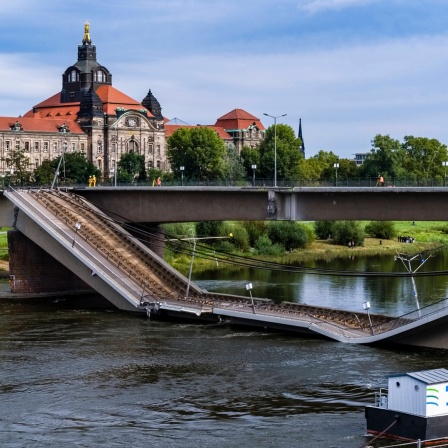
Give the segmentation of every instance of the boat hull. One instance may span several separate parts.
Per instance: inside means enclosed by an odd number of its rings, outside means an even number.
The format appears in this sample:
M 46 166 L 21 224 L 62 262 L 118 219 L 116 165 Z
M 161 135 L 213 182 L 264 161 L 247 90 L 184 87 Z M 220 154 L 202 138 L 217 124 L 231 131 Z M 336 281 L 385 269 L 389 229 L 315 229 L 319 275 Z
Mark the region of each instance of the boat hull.
M 365 416 L 367 423 L 367 431 L 369 434 L 376 435 L 382 434 L 383 437 L 391 438 L 400 440 L 413 441 L 419 440 L 423 441 L 428 440 L 434 441 L 448 439 L 448 415 L 425 417 L 374 406 L 367 406 L 365 409 Z

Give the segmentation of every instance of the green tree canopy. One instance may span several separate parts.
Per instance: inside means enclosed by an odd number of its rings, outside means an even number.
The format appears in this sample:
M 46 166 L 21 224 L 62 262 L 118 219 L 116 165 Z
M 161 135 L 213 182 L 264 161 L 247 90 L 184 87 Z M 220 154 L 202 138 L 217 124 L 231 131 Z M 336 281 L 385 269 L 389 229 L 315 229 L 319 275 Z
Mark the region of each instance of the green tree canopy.
M 359 169 L 361 176 L 370 177 L 376 177 L 380 175 L 386 177 L 395 177 L 397 174 L 397 167 L 399 166 L 399 162 L 401 150 L 401 146 L 399 141 L 392 138 L 388 135 L 384 136 L 379 134 L 373 138 L 371 152 L 367 155 L 366 159 Z
M 135 152 L 128 152 L 122 154 L 118 163 L 118 181 L 128 183 L 136 181 L 134 180 L 145 181 L 147 177 L 145 166 L 145 160 L 144 156 L 136 154 Z
M 88 161 L 82 152 L 65 153 L 59 169 L 59 181 L 66 183 L 87 183 L 89 175 L 94 175 L 99 179 L 101 175 L 101 171 L 96 168 L 92 163 Z M 33 175 L 34 179 L 41 185 L 51 184 L 53 180 L 56 170 L 60 160 L 60 156 L 51 160 L 44 160 L 41 165 L 34 170 Z
M 405 136 L 402 144 L 402 148 L 400 162 L 400 168 L 397 173 L 398 177 L 403 178 L 424 179 L 430 179 L 441 178 L 444 174 L 444 168 L 442 162 L 447 161 L 447 149 L 446 145 L 440 143 L 438 140 L 411 136 Z
M 204 127 L 193 127 L 191 128 L 181 128 L 174 132 L 167 140 L 167 155 L 173 171 L 176 177 L 181 177 L 180 166 L 184 166 L 184 175 L 187 179 L 210 180 L 224 178 L 228 171 L 228 165 L 225 160 L 226 156 L 226 151 L 225 144 L 216 133 L 212 129 Z
M 31 173 L 29 157 L 24 149 L 17 148 L 13 148 L 6 152 L 5 151 L 5 156 L 1 160 L 6 163 L 6 166 L 9 173 L 10 182 L 17 182 L 22 185 L 29 182 L 31 177 Z
M 300 172 L 299 163 L 303 158 L 301 150 L 301 140 L 295 136 L 294 130 L 288 125 L 280 124 L 276 125 L 277 151 L 277 179 L 283 179 L 296 180 L 300 179 Z M 265 138 L 260 145 L 259 149 L 260 153 L 260 176 L 267 178 L 274 178 L 274 163 L 275 141 L 275 126 L 272 126 L 267 129 Z
M 257 165 L 257 171 L 260 167 L 260 153 L 258 147 L 252 147 L 244 146 L 241 151 L 241 156 L 242 162 L 246 171 L 246 176 L 250 178 L 253 174 L 252 165 Z
M 226 154 L 225 158 L 226 166 L 226 170 L 225 177 L 233 181 L 244 180 L 246 176 L 246 171 L 244 167 L 243 162 L 236 149 L 234 145 L 231 145 L 226 148 Z

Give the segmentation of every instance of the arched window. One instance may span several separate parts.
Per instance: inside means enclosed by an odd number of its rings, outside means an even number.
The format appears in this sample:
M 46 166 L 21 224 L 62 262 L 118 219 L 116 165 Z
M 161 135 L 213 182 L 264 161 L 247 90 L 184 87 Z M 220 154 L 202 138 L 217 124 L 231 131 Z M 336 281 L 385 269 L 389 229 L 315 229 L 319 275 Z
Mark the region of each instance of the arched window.
M 101 82 L 106 82 L 106 75 L 104 71 L 100 70 L 98 70 L 94 75 L 94 81 Z
M 68 79 L 69 82 L 74 82 L 79 81 L 79 74 L 77 70 L 73 69 L 69 74 Z
M 127 146 L 127 151 L 130 152 L 138 152 L 138 145 L 136 141 L 132 138 L 128 141 Z

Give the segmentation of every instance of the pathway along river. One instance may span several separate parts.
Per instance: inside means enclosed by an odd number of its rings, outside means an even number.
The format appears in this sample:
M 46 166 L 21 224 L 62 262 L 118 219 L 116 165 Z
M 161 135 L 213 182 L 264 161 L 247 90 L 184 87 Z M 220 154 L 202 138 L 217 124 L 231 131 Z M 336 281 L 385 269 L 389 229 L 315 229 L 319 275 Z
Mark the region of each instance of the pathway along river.
M 34 302 L 6 300 L 0 303 L 0 439 L 3 447 L 136 447 L 187 448 L 230 447 L 285 448 L 356 448 L 372 442 L 365 434 L 364 405 L 372 402 L 376 389 L 386 386 L 386 375 L 393 373 L 448 367 L 447 352 L 426 349 L 389 347 L 383 348 L 349 345 L 330 341 L 226 327 L 159 322 L 114 311 L 73 309 L 67 305 L 66 297 L 58 300 Z M 400 314 L 415 308 L 410 279 L 348 278 L 223 269 L 219 273 L 205 272 L 193 277 L 202 286 L 214 291 L 245 294 L 245 284 L 252 281 L 254 295 L 349 309 L 361 310 L 363 301 L 370 300 L 373 312 Z M 422 304 L 428 304 L 446 296 L 447 277 L 417 278 L 417 286 Z M 387 271 L 395 264 L 398 272 L 404 270 L 388 258 L 329 264 L 330 268 Z M 435 270 L 448 266 L 445 253 L 438 253 L 424 269 Z M 372 446 L 388 446 L 390 442 L 383 441 Z

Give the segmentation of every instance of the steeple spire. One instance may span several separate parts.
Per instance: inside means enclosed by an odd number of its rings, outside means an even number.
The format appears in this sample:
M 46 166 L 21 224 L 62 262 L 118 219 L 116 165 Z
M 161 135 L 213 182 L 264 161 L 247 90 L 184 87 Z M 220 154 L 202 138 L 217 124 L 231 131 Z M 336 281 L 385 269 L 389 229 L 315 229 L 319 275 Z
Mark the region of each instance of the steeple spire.
M 90 31 L 90 24 L 86 21 L 84 25 L 84 35 L 82 41 L 82 42 L 84 45 L 89 44 L 91 44 Z
M 301 145 L 300 149 L 303 155 L 305 155 L 305 146 L 303 138 L 302 132 L 301 117 L 299 120 L 299 126 L 298 137 L 299 137 L 301 141 Z

